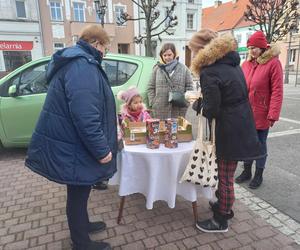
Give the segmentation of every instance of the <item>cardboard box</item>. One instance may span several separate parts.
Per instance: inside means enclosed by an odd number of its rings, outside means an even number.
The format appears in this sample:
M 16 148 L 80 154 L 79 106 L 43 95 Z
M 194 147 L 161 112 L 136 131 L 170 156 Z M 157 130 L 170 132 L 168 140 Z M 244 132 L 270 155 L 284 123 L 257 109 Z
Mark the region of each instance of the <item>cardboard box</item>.
M 131 122 L 127 120 L 125 123 L 126 125 L 124 131 L 124 141 L 126 145 L 131 145 L 146 144 L 146 123 L 144 122 Z M 192 131 L 192 127 L 191 123 L 186 120 L 186 119 L 182 117 L 178 117 L 178 132 L 177 136 L 178 142 L 188 142 L 193 140 Z M 164 143 L 164 134 L 166 129 L 164 120 L 163 120 L 161 121 L 160 122 L 160 143 Z

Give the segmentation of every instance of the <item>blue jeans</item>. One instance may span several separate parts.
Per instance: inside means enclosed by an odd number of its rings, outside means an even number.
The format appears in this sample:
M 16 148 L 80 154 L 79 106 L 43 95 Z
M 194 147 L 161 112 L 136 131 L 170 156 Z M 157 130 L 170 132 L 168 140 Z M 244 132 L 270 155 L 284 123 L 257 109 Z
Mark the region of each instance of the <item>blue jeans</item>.
M 267 154 L 267 147 L 267 143 L 266 143 L 269 130 L 270 129 L 267 129 L 263 130 L 257 130 L 258 138 L 262 145 L 264 155 L 265 154 Z M 267 155 L 266 156 L 257 160 L 256 161 L 256 168 L 260 168 L 264 169 L 265 168 L 265 164 L 267 159 Z M 245 161 L 244 164 L 245 167 L 251 167 L 253 163 L 253 161 Z

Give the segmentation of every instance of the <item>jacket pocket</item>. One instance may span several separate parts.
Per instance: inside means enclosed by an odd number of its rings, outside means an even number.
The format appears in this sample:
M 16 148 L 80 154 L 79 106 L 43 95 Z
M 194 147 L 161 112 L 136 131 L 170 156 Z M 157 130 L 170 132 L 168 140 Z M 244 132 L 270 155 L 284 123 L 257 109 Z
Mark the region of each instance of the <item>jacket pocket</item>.
M 268 111 L 268 108 L 267 97 L 265 93 L 260 91 L 255 90 L 254 93 L 253 104 L 255 108 L 259 111 Z
M 73 181 L 75 176 L 75 167 L 76 169 L 75 162 L 75 147 L 73 144 L 67 143 L 61 141 L 53 140 L 48 138 L 46 145 L 47 147 L 47 162 L 49 174 L 55 178 L 56 179 L 60 180 L 64 180 Z

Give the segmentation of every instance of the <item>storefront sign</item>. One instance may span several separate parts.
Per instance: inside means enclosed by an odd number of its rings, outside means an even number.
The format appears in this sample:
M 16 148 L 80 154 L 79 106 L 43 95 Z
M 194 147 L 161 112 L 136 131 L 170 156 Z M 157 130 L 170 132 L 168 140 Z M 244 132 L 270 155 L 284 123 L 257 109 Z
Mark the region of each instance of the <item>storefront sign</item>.
M 0 50 L 9 51 L 31 51 L 33 48 L 33 42 L 29 41 L 0 41 Z

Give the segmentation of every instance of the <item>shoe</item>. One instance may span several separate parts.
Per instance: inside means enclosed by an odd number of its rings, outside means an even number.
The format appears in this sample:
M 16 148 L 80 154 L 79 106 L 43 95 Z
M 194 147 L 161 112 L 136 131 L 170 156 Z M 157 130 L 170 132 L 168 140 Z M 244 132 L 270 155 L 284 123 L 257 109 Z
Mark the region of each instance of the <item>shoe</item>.
M 108 185 L 107 184 L 104 180 L 103 182 L 99 182 L 93 185 L 92 188 L 96 190 L 104 190 L 108 189 Z
M 196 223 L 196 227 L 200 230 L 204 232 L 211 233 L 216 233 L 220 232 L 221 233 L 228 232 L 228 225 L 227 221 L 224 223 L 219 223 L 213 218 L 207 220 L 199 222 Z
M 235 180 L 236 183 L 242 183 L 250 180 L 252 176 L 251 171 L 251 166 L 245 166 L 244 164 L 244 169 L 243 171 Z
M 105 230 L 106 228 L 106 224 L 104 222 L 100 221 L 98 222 L 89 222 L 88 229 L 88 233 L 92 233 L 101 232 Z
M 249 185 L 249 188 L 254 189 L 256 189 L 262 184 L 263 180 L 263 175 L 262 177 L 264 169 L 262 168 L 256 168 L 255 174 L 253 179 L 252 180 Z
M 112 249 L 109 243 L 103 242 L 90 241 L 89 243 L 83 246 L 78 246 L 74 245 L 72 246 L 72 250 L 110 250 Z

